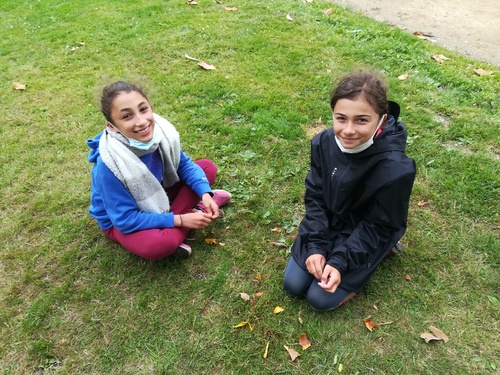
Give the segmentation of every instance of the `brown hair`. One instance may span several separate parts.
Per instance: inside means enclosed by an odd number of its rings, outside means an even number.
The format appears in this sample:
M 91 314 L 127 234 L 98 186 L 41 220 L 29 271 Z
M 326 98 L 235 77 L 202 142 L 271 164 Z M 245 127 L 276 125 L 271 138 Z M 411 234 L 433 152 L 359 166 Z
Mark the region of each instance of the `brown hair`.
M 149 101 L 147 97 L 144 93 L 142 89 L 136 85 L 126 82 L 122 81 L 118 81 L 105 86 L 103 90 L 100 101 L 101 107 L 101 111 L 108 122 L 112 122 L 111 115 L 111 107 L 113 102 L 115 98 L 123 92 L 128 93 L 135 91 L 142 95 L 145 99 Z
M 348 99 L 353 100 L 361 97 L 372 106 L 375 112 L 381 116 L 389 112 L 389 109 L 387 97 L 387 86 L 385 81 L 375 75 L 375 74 L 360 70 L 355 72 L 350 73 L 343 77 L 331 94 L 330 105 L 333 110 L 338 100 L 343 99 Z

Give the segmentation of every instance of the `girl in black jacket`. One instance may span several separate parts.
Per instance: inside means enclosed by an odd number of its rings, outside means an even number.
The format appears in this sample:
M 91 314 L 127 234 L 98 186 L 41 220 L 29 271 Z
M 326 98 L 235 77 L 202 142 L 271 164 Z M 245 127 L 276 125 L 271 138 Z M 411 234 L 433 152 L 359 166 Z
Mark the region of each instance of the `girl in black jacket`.
M 416 172 L 414 160 L 405 155 L 407 133 L 404 124 L 398 121 L 399 107 L 396 103 L 388 102 L 386 85 L 375 75 L 362 71 L 349 74 L 343 78 L 332 94 L 330 104 L 333 111 L 333 126 L 314 137 L 311 143 L 311 167 L 305 182 L 305 200 L 306 214 L 299 227 L 299 232 L 291 251 L 292 255 L 287 265 L 284 278 L 284 289 L 293 296 L 305 296 L 315 310 L 323 311 L 335 309 L 362 289 L 378 265 L 395 248 L 406 229 L 409 201 Z

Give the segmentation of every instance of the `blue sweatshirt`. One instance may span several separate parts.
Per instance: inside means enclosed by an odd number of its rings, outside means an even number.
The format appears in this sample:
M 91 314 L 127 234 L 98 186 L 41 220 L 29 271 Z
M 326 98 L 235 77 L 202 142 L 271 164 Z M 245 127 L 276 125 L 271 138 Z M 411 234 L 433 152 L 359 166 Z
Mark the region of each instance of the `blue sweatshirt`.
M 162 214 L 158 213 L 146 213 L 139 210 L 132 196 L 101 159 L 98 147 L 102 132 L 90 140 L 87 140 L 87 144 L 91 149 L 88 156 L 88 161 L 94 164 L 92 171 L 92 188 L 89 211 L 90 215 L 96 219 L 100 228 L 105 231 L 113 226 L 123 233 L 131 233 L 139 230 L 170 228 L 174 228 L 174 214 L 170 212 Z M 204 171 L 197 165 L 181 150 L 180 161 L 177 173 L 181 180 L 189 186 L 200 198 L 203 194 L 212 192 Z M 161 183 L 163 167 L 159 150 L 139 158 L 157 179 Z

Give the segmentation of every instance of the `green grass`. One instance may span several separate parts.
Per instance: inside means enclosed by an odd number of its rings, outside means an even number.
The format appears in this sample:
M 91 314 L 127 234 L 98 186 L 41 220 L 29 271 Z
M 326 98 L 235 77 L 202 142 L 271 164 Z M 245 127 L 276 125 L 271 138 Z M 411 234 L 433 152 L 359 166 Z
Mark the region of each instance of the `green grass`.
M 0 245 L 0 370 L 6 374 L 58 373 L 63 374 L 195 374 L 338 373 L 335 355 L 347 374 L 484 374 L 499 371 L 500 265 L 500 69 L 465 58 L 402 31 L 323 1 L 244 1 L 224 4 L 240 8 L 230 13 L 215 1 L 199 0 L 199 5 L 188 5 L 183 1 L 33 1 L 5 0 L 1 2 L 0 78 L 2 117 L 0 129 Z M 335 312 L 319 314 L 311 310 L 304 301 L 290 298 L 282 290 L 283 271 L 288 257 L 286 248 L 274 246 L 273 241 L 291 245 L 303 211 L 303 181 L 308 170 L 309 138 L 331 119 L 328 100 L 333 80 L 346 71 L 367 65 L 387 74 L 391 98 L 402 105 L 402 119 L 409 128 L 408 154 L 417 160 L 418 173 L 412 198 L 404 253 L 384 263 L 361 294 Z M 104 238 L 88 213 L 90 173 L 85 140 L 99 132 L 105 124 L 98 110 L 96 95 L 104 84 L 119 77 L 145 83 L 156 111 L 169 119 L 180 131 L 184 150 L 193 158 L 212 158 L 220 169 L 216 187 L 231 190 L 235 200 L 225 209 L 226 217 L 205 230 L 193 233 L 193 257 L 186 261 L 147 262 L 129 254 Z M 444 331 L 451 341 L 426 344 L 419 336 L 431 323 Z M 394 322 L 369 332 L 362 322 L 369 315 L 375 322 Z M 216 66 L 216 70 L 202 71 L 186 54 Z M 253 305 L 241 299 L 239 293 L 264 293 Z M 313 345 L 302 352 L 297 340 L 304 331 Z M 296 349 L 302 356 L 291 362 L 283 345 Z M 441 64 L 431 58 L 432 53 L 444 54 L 451 59 Z M 494 71 L 489 77 L 474 74 L 476 67 Z M 215 238 L 225 246 L 205 245 L 206 237 Z M 24 92 L 11 88 L 14 81 L 28 85 Z M 242 321 L 249 321 L 254 329 L 232 327 Z M 272 314 L 277 304 L 285 309 L 280 315 Z M 261 358 L 268 341 L 269 358 Z M 329 18 L 322 11 L 335 7 Z M 408 72 L 407 81 L 396 78 Z

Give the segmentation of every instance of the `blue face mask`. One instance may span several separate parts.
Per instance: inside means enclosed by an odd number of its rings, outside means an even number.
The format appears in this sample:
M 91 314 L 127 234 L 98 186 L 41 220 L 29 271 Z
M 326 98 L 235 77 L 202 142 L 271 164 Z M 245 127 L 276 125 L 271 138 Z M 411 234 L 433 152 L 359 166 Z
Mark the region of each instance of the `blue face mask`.
M 160 142 L 157 135 L 156 129 L 153 130 L 153 136 L 151 140 L 145 143 L 139 141 L 132 138 L 127 137 L 122 133 L 110 122 L 109 123 L 110 125 L 126 138 L 129 142 L 130 146 L 139 150 L 145 151 L 149 151 L 153 146 L 157 146 Z

